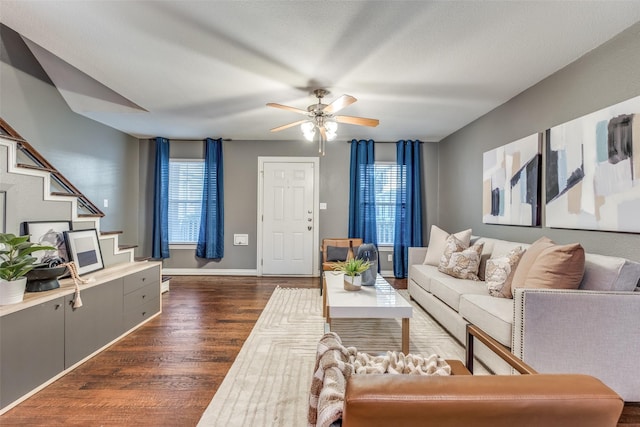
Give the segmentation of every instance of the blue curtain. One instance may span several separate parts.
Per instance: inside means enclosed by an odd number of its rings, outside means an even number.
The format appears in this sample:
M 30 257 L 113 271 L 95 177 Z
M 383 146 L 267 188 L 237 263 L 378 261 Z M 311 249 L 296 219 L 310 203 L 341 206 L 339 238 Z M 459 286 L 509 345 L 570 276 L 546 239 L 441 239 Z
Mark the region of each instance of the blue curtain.
M 371 243 L 377 246 L 376 218 L 374 168 L 375 157 L 373 140 L 363 140 L 357 141 L 354 139 L 351 143 L 350 186 L 349 211 L 349 220 L 348 237 L 353 238 L 362 238 L 364 243 Z
M 422 246 L 423 242 L 422 233 L 423 216 L 422 211 L 422 166 L 421 145 L 420 141 L 401 141 L 397 142 L 396 147 L 398 171 L 398 182 L 396 198 L 396 209 L 394 251 L 394 277 L 399 278 L 407 278 L 408 266 L 408 248 L 414 246 Z
M 155 165 L 154 190 L 153 236 L 152 237 L 152 257 L 156 259 L 169 258 L 170 254 L 169 249 L 168 226 L 168 203 L 169 181 L 169 160 L 170 144 L 169 140 L 165 138 L 157 137 L 155 141 L 156 150 Z
M 212 259 L 219 259 L 223 258 L 224 252 L 224 202 L 223 179 L 223 160 L 222 139 L 215 139 L 208 138 L 204 140 L 205 144 L 205 154 L 204 177 L 202 207 L 199 237 L 196 250 L 196 256 L 201 258 Z

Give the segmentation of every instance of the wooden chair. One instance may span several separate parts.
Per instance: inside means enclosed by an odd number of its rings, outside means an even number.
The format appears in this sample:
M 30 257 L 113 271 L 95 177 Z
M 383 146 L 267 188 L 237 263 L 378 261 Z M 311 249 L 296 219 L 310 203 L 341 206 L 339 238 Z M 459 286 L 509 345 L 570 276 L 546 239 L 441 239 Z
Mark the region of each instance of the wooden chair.
M 360 238 L 327 238 L 323 240 L 321 249 L 322 257 L 322 271 L 328 271 L 332 270 L 332 263 L 340 260 L 336 259 L 328 259 L 329 247 L 349 248 L 351 246 L 357 251 L 357 247 L 363 244 L 363 240 Z M 355 252 L 353 255 L 356 256 Z
M 349 248 L 351 245 L 357 251 L 357 247 L 363 244 L 363 240 L 360 238 L 325 238 L 322 242 L 321 252 L 322 258 L 322 266 L 321 271 L 323 281 L 324 279 L 324 271 L 329 271 L 333 270 L 333 263 L 340 260 L 334 259 L 329 259 L 328 255 L 330 251 L 329 247 Z M 322 294 L 323 285 L 320 289 Z M 356 255 L 354 252 L 354 256 Z

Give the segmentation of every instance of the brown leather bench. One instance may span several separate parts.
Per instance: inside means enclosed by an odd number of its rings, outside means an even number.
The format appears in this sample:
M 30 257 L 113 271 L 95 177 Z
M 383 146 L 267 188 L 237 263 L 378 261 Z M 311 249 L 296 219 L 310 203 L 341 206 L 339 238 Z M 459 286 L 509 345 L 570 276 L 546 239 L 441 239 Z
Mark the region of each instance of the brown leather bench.
M 379 375 L 353 375 L 347 381 L 342 427 L 412 426 L 463 427 L 539 426 L 548 427 L 599 427 L 616 426 L 624 404 L 622 398 L 598 379 L 587 375 L 565 374 L 539 374 L 511 354 L 498 343 L 494 341 L 495 351 L 522 374 L 518 375 L 470 375 L 460 361 L 452 361 L 453 376 Z M 472 326 L 471 334 L 484 342 L 492 339 Z

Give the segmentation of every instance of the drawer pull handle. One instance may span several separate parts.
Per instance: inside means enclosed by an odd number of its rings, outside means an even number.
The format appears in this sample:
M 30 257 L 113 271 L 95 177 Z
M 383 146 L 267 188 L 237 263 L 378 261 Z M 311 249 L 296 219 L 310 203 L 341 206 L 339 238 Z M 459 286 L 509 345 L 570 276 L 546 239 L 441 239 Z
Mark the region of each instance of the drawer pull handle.
M 146 295 L 142 295 L 142 299 L 146 298 Z
M 55 306 L 55 310 L 58 310 L 61 306 L 61 304 L 56 304 Z
M 143 283 L 146 279 L 146 277 L 143 277 L 142 279 Z
M 143 316 L 147 315 L 146 314 L 146 311 L 142 313 Z

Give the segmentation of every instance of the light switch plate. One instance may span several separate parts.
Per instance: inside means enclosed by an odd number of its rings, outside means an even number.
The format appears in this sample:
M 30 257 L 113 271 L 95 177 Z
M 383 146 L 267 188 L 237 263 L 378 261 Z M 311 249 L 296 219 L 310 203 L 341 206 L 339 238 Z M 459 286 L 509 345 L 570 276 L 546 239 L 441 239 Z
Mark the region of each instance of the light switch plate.
M 234 234 L 234 245 L 237 246 L 244 246 L 248 245 L 248 234 Z

